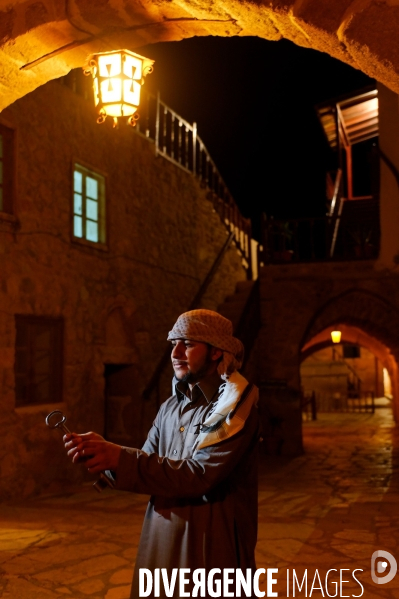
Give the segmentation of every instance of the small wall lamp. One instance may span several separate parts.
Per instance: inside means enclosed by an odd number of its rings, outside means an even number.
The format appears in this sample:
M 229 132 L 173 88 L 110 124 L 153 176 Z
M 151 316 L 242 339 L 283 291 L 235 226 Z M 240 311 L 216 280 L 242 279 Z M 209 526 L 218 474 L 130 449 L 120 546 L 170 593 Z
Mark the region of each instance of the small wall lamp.
M 331 332 L 331 338 L 333 343 L 336 344 L 340 343 L 341 339 L 341 331 L 338 331 L 336 330 Z
M 113 119 L 115 128 L 119 118 L 126 118 L 130 125 L 134 126 L 139 117 L 137 110 L 139 106 L 141 89 L 146 75 L 152 72 L 154 61 L 127 50 L 119 50 L 110 52 L 94 54 L 90 56 L 84 69 L 85 75 L 92 75 L 95 99 L 95 104 L 99 113 L 97 123 L 103 123 L 109 115 Z

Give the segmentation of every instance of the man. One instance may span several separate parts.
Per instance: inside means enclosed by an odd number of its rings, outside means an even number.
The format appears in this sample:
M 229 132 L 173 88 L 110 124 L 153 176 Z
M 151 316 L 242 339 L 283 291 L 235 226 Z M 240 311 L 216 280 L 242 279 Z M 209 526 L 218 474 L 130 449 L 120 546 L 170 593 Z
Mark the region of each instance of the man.
M 116 481 L 116 488 L 151 495 L 143 526 L 134 574 L 131 598 L 139 598 L 139 571 L 144 568 L 154 573 L 156 569 L 166 568 L 170 577 L 173 568 L 204 569 L 207 573 L 214 568 L 229 568 L 255 571 L 254 551 L 257 533 L 257 448 L 259 436 L 259 425 L 256 405 L 258 396 L 257 388 L 250 384 L 238 373 L 243 357 L 243 345 L 232 334 L 232 322 L 215 312 L 201 309 L 181 314 L 168 337 L 173 346 L 171 355 L 174 372 L 174 395 L 162 404 L 142 449 L 126 448 L 108 442 L 95 433 L 65 435 L 65 445 L 74 463 L 85 459 L 89 472 L 113 471 Z M 173 595 L 166 595 L 162 584 L 158 597 L 179 596 L 178 584 Z

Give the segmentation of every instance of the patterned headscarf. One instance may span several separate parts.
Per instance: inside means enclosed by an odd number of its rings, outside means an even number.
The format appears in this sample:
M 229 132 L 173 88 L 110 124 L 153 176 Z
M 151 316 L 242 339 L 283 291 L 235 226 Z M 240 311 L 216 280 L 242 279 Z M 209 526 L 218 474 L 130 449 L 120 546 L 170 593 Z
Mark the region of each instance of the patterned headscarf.
M 223 357 L 218 366 L 218 372 L 221 377 L 225 379 L 235 371 L 241 367 L 244 355 L 244 349 L 243 345 L 239 339 L 233 337 L 233 327 L 231 321 L 214 311 L 203 309 L 198 309 L 181 314 L 177 320 L 173 328 L 168 335 L 168 340 L 183 339 L 189 339 L 193 341 L 204 342 L 216 348 L 223 350 Z

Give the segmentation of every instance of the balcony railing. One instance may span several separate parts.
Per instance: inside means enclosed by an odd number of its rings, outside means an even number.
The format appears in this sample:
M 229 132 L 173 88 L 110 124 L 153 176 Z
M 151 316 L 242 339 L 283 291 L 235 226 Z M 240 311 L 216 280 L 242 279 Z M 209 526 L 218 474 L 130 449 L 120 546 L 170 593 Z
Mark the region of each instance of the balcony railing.
M 346 222 L 338 215 L 334 217 L 303 218 L 280 221 L 264 217 L 262 224 L 262 240 L 260 248 L 260 262 L 264 264 L 294 262 L 335 261 L 346 261 L 370 259 L 378 258 L 380 238 L 379 225 L 378 220 L 363 222 Z
M 198 134 L 196 123 L 190 124 L 163 102 L 159 96 L 154 96 L 143 89 L 140 110 L 140 118 L 136 126 L 137 132 L 155 143 L 155 151 L 157 156 L 161 156 L 181 168 L 193 174 L 208 191 L 208 199 L 212 201 L 214 208 L 229 232 L 233 232 L 235 244 L 243 259 L 243 264 L 246 269 L 248 278 L 252 278 L 251 239 L 251 221 L 242 216 L 222 177 L 203 142 Z

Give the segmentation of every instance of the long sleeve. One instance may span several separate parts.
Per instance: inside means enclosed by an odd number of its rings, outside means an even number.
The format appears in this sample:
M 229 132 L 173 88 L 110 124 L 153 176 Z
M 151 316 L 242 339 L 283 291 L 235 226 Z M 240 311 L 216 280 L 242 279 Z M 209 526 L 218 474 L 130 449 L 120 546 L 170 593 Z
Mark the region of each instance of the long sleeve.
M 142 448 L 142 451 L 148 454 L 153 453 L 157 453 L 159 450 L 159 433 L 158 418 L 156 418 L 147 436 L 147 438 Z
M 159 432 L 159 421 L 162 421 L 162 409 L 158 415 L 142 450 L 130 448 L 123 448 L 117 470 L 116 483 L 118 489 L 132 491 L 138 493 L 170 497 L 195 497 L 204 495 L 208 492 L 217 484 L 227 477 L 247 452 L 252 450 L 259 437 L 259 430 L 257 409 L 253 408 L 243 429 L 231 438 L 209 447 L 204 448 L 196 452 L 193 457 L 176 460 L 160 456 L 157 452 L 153 452 Z

